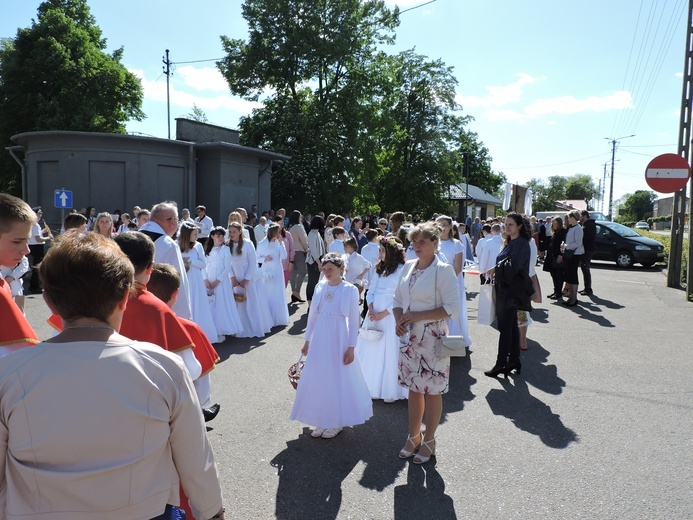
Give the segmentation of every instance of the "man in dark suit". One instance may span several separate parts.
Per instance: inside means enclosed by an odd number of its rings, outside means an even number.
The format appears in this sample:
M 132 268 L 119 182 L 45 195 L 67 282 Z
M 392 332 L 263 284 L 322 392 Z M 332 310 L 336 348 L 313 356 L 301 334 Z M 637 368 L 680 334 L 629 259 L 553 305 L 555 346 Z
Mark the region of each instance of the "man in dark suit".
M 591 274 L 590 267 L 590 263 L 596 249 L 596 224 L 594 219 L 590 218 L 590 213 L 586 210 L 581 210 L 580 222 L 583 228 L 583 246 L 585 251 L 580 260 L 580 265 L 583 276 L 584 288 L 580 293 L 582 295 L 593 295 Z

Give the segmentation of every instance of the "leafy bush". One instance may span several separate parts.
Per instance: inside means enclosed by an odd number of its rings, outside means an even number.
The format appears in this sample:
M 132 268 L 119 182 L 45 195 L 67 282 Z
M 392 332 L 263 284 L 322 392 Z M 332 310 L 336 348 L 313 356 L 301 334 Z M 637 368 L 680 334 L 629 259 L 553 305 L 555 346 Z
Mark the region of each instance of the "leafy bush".
M 670 234 L 659 234 L 644 230 L 634 230 L 644 236 L 659 241 L 664 245 L 665 259 L 666 263 L 669 264 L 669 258 L 671 246 L 671 238 Z M 681 266 L 681 283 L 687 283 L 687 273 L 688 259 L 689 243 L 688 239 L 684 237 L 683 242 L 683 248 Z

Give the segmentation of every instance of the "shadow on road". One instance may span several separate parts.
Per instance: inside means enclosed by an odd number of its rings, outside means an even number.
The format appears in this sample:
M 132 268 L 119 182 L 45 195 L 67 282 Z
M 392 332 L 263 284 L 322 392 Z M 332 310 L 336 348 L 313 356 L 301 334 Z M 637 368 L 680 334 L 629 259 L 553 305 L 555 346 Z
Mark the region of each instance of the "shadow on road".
M 528 383 L 536 388 L 552 395 L 557 395 L 561 394 L 567 383 L 557 375 L 557 367 L 554 365 L 546 365 L 550 352 L 542 347 L 538 342 L 528 339 L 528 350 L 522 354 L 523 371 L 522 376 Z
M 445 494 L 445 483 L 435 467 L 437 461 L 433 460 L 424 465 L 409 464 L 406 485 L 397 486 L 394 491 L 394 520 L 403 520 L 428 518 L 439 520 L 450 520 L 458 518 L 455 511 L 453 498 Z
M 529 393 L 529 388 L 523 374 L 510 379 L 498 378 L 504 389 L 493 389 L 487 394 L 486 398 L 490 408 L 495 415 L 501 415 L 511 420 L 517 428 L 539 437 L 546 446 L 557 449 L 563 449 L 579 439 L 577 434 L 563 424 L 559 415 L 553 413 L 550 407 Z
M 471 351 L 464 357 L 450 357 L 451 361 L 449 385 L 449 391 L 443 397 L 443 412 L 440 423 L 445 423 L 448 414 L 458 412 L 464 409 L 465 402 L 473 400 L 476 396 L 472 393 L 471 387 L 478 381 L 470 375 L 471 365 Z
M 365 488 L 380 491 L 394 484 L 400 472 L 408 466 L 407 485 L 395 488 L 394 519 L 401 520 L 425 518 L 446 519 L 456 518 L 452 498 L 444 494 L 445 484 L 435 468 L 435 458 L 423 467 L 416 466 L 409 460 L 399 459 L 398 454 L 406 439 L 407 425 L 407 403 L 404 399 L 388 405 L 377 399 L 373 403 L 374 415 L 365 424 L 346 429 L 333 440 L 310 438 L 310 429 L 306 427 L 298 439 L 287 441 L 287 447 L 273 458 L 270 464 L 277 469 L 279 480 L 276 497 L 275 516 L 280 520 L 319 519 L 329 520 L 337 518 L 342 504 L 342 483 L 361 461 L 365 467 L 358 483 Z M 392 512 L 374 511 L 372 518 L 392 518 Z M 457 389 L 465 386 L 461 381 L 452 385 Z M 451 401 L 450 396 L 446 396 L 444 400 Z

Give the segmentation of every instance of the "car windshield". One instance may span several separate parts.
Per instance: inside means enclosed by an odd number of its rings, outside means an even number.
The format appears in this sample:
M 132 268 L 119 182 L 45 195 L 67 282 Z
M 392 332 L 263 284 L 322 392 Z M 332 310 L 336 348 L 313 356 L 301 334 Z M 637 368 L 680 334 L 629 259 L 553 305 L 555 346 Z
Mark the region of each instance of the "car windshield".
M 642 236 L 630 228 L 620 224 L 613 222 L 603 222 L 602 224 L 609 229 L 614 232 L 623 237 L 637 237 Z

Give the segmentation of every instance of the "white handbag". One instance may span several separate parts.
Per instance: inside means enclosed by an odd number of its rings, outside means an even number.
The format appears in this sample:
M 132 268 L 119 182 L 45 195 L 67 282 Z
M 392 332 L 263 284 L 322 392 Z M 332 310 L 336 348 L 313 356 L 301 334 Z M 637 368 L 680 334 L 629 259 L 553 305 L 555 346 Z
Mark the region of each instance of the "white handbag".
M 478 314 L 477 320 L 478 324 L 483 325 L 493 326 L 496 321 L 495 294 L 494 284 L 481 284 L 479 293 Z
M 377 341 L 381 339 L 383 335 L 383 330 L 372 329 L 368 328 L 368 324 L 371 320 L 367 317 L 366 317 L 359 331 L 359 336 L 363 339 L 367 341 Z
M 440 345 L 438 345 L 438 349 L 440 352 L 440 357 L 465 357 L 467 353 L 467 348 L 468 344 L 467 339 L 462 336 L 443 336 L 439 338 Z

